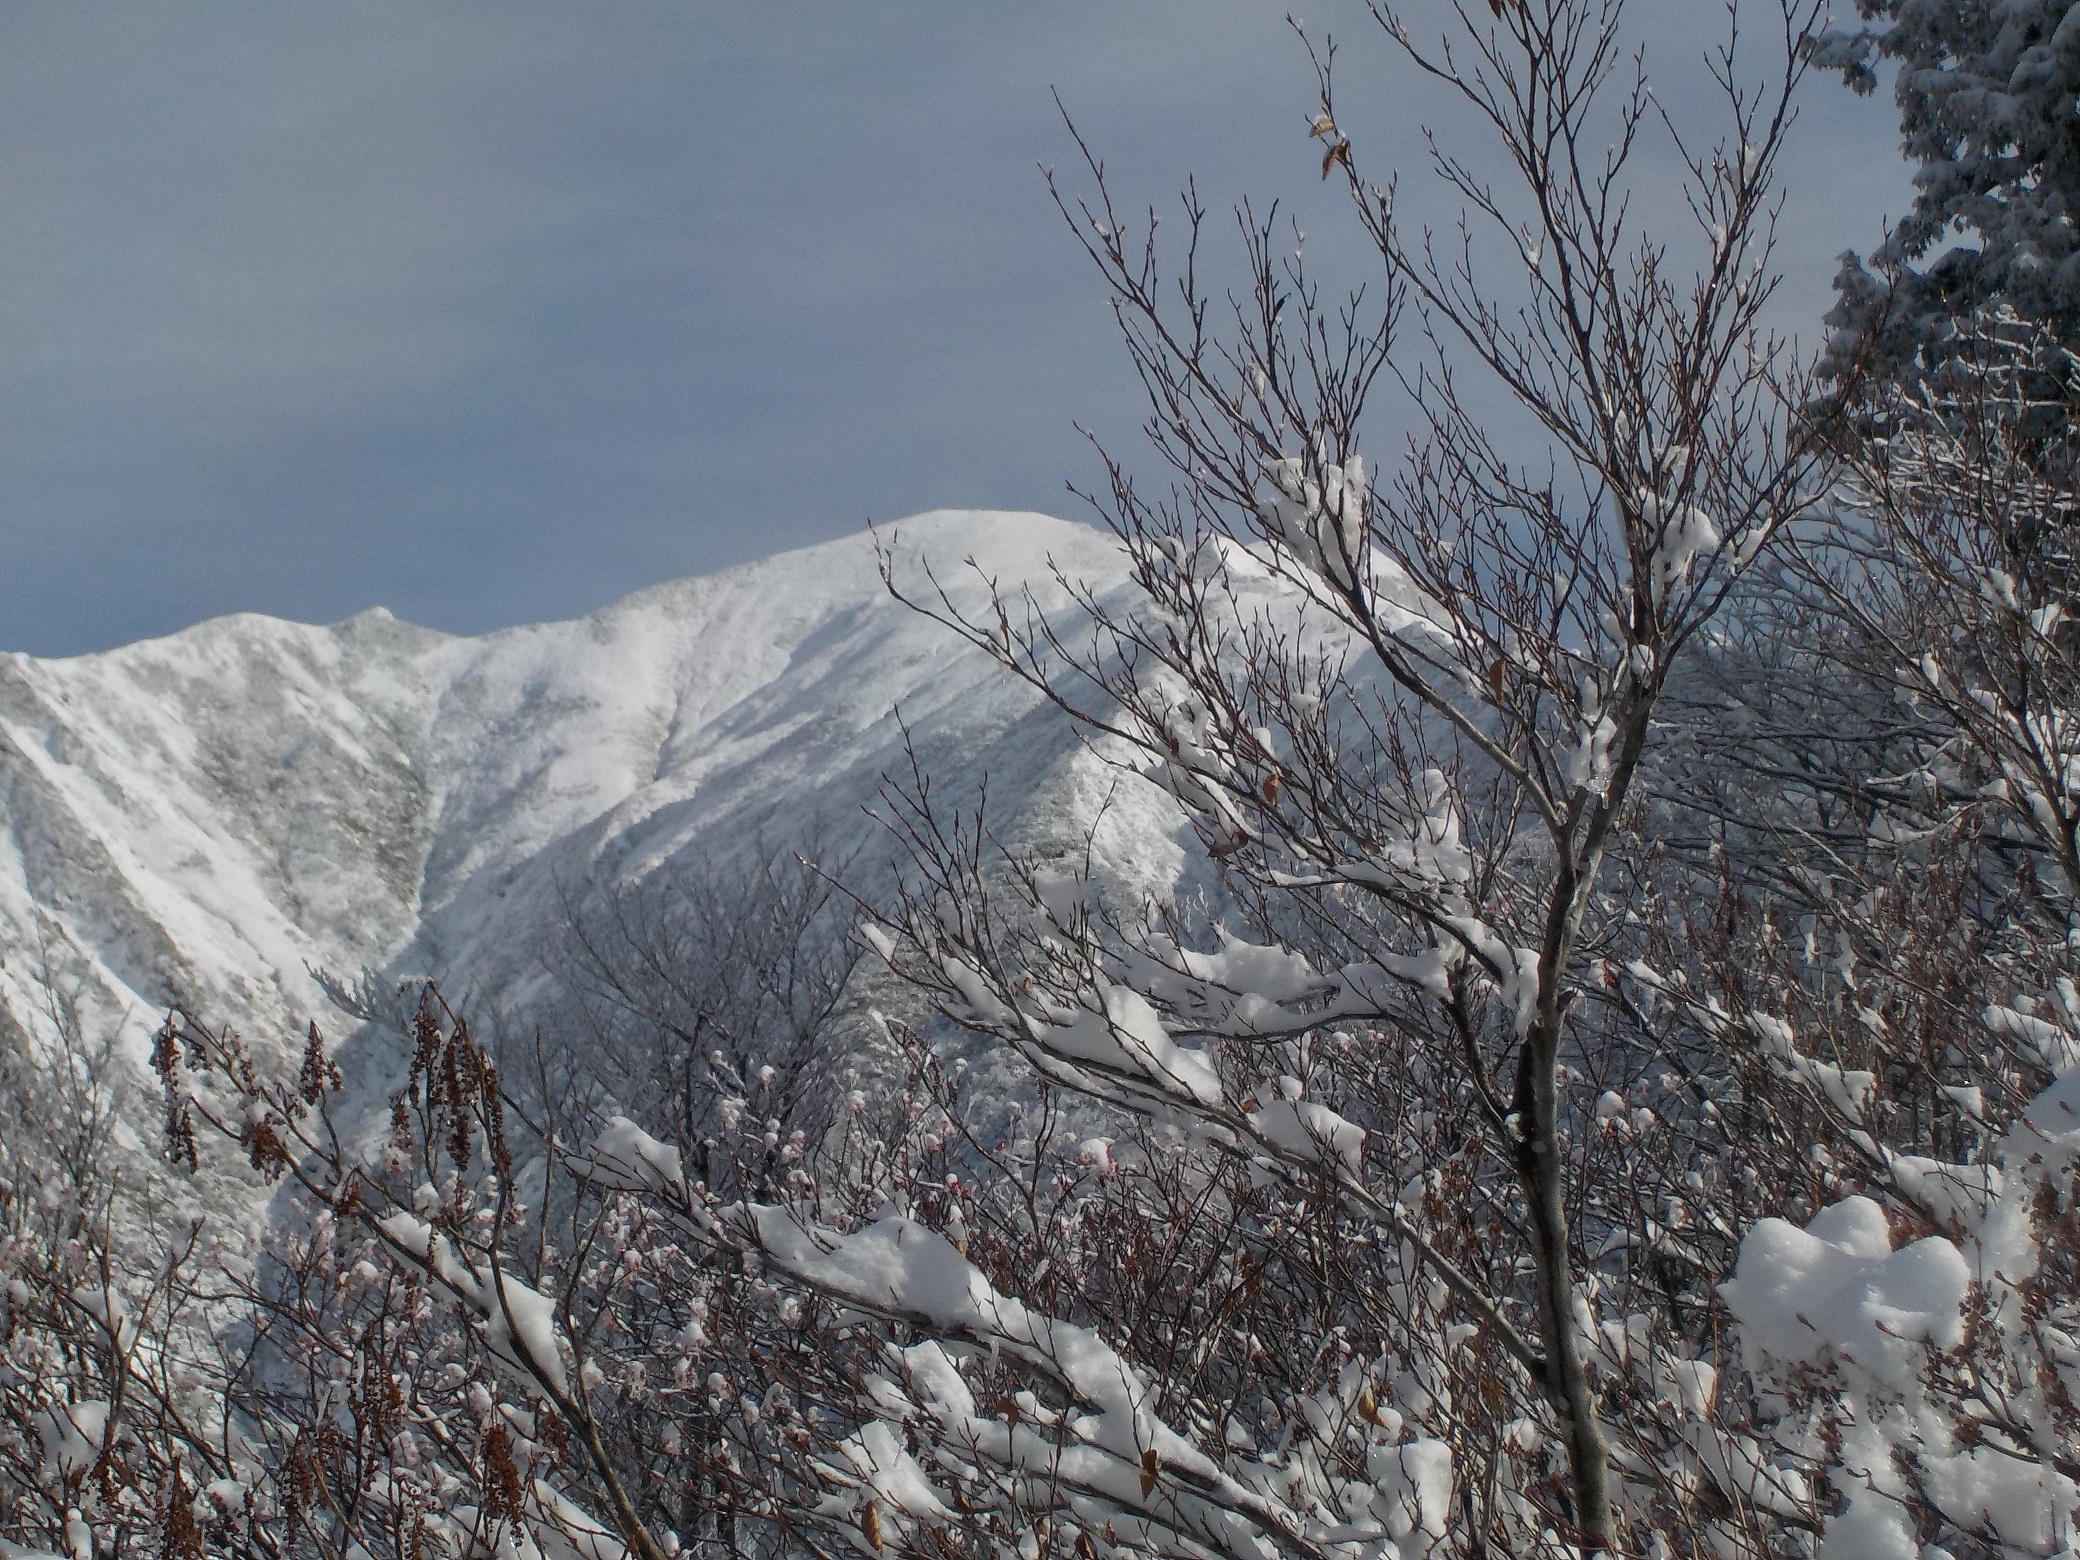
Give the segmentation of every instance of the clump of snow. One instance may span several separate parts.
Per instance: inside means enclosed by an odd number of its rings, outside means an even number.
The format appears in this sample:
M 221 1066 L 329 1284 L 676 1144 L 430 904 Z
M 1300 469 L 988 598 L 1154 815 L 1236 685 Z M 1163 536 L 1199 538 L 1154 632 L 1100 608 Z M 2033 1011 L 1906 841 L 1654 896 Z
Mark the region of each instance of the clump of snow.
M 1268 1144 L 1295 1161 L 1326 1160 L 1355 1176 L 1359 1169 L 1366 1137 L 1365 1131 L 1324 1105 L 1299 1097 L 1275 1099 L 1259 1106 L 1250 1116 L 1255 1128 Z
M 1164 1091 L 1177 1093 L 1202 1106 L 1218 1106 L 1225 1096 L 1216 1070 L 1203 1052 L 1176 1044 L 1148 999 L 1129 987 L 1106 985 L 1100 990 L 1103 1012 L 1079 1009 L 1034 1033 L 1035 1042 L 1048 1052 L 1074 1063 L 1089 1064 L 1145 1077 Z
M 86 1473 L 99 1461 L 106 1440 L 110 1405 L 103 1401 L 85 1399 L 39 1415 L 38 1429 L 42 1440 L 43 1466 L 46 1472 L 62 1480 Z
M 594 1183 L 602 1187 L 635 1191 L 673 1191 L 684 1187 L 684 1175 L 679 1148 L 657 1141 L 627 1117 L 616 1114 L 609 1119 L 592 1144 L 589 1172 Z
M 1839 1362 L 1900 1393 L 1918 1378 L 1927 1345 L 1953 1347 L 1963 1332 L 1962 1308 L 1972 1276 L 1962 1255 L 1950 1240 L 1934 1235 L 1895 1251 L 1884 1209 L 1860 1195 L 1828 1206 L 1802 1230 L 1782 1219 L 1762 1219 L 1744 1240 L 1733 1279 L 1723 1289 L 1739 1325 L 1742 1348 L 1751 1365 Z
M 1363 574 L 1370 550 L 1367 520 L 1369 489 L 1362 457 L 1354 453 L 1340 464 L 1329 459 L 1326 449 L 1320 449 L 1313 463 L 1296 456 L 1267 462 L 1265 473 L 1271 492 L 1259 503 L 1259 513 L 1268 534 L 1277 539 L 1303 568 L 1346 582 Z
M 496 1358 L 511 1367 L 517 1381 L 528 1390 L 568 1394 L 569 1384 L 553 1301 L 489 1258 L 474 1261 L 443 1234 L 406 1210 L 396 1210 L 376 1221 L 378 1230 L 462 1305 Z

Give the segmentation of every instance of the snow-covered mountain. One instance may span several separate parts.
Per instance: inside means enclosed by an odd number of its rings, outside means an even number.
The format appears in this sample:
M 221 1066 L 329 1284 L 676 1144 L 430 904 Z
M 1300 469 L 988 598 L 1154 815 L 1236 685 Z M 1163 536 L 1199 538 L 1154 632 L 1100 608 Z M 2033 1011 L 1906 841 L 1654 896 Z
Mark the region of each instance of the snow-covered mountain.
M 168 1002 L 181 998 L 260 1043 L 290 1044 L 310 1016 L 338 1027 L 313 972 L 423 974 L 506 1001 L 530 979 L 573 887 L 655 871 L 691 854 L 787 844 L 812 820 L 886 858 L 860 808 L 899 760 L 907 722 L 946 793 L 959 798 L 988 776 L 993 817 L 1020 835 L 1068 834 L 1090 817 L 1115 777 L 1083 750 L 1058 714 L 949 633 L 888 597 L 867 534 L 642 591 L 589 617 L 462 639 L 370 612 L 326 628 L 240 615 L 106 653 L 64 660 L 0 657 L 0 950 L 0 1012 L 33 1031 L 46 1023 L 45 971 L 79 995 L 90 1024 L 120 1027 L 136 1058 Z M 1041 515 L 935 512 L 882 532 L 909 576 L 926 560 L 960 600 L 979 605 L 986 575 L 1063 602 L 1048 562 L 1108 593 L 1126 589 L 1121 556 L 1107 535 Z M 1173 817 L 1145 796 L 1109 814 L 1109 850 L 1122 867 L 1160 880 L 1182 864 Z

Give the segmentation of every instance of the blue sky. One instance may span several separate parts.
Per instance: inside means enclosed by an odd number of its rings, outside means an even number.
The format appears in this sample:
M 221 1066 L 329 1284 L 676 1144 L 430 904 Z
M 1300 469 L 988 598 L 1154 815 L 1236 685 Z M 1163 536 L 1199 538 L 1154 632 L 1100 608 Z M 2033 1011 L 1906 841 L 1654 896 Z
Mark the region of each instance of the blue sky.
M 1035 165 L 1074 159 L 1050 92 L 1060 94 L 1131 198 L 1165 200 L 1190 173 L 1210 199 L 1290 193 L 1316 256 L 1347 260 L 1303 130 L 1313 80 L 1277 6 L 1226 0 L 657 0 L 135 0 L 15 0 L 0 18 L 0 647 L 53 655 L 92 650 L 241 609 L 327 622 L 374 604 L 455 632 L 583 612 L 656 579 L 704 571 L 936 506 L 1073 510 L 1064 479 L 1094 480 L 1078 421 L 1131 449 L 1139 402 L 1096 281 L 1048 203 Z M 1790 168 L 1780 322 L 1813 334 L 1839 250 L 1868 247 L 1909 196 L 1887 101 L 1854 98 L 1828 78 L 1810 84 Z M 1422 182 L 1417 126 L 1465 127 L 1413 81 L 1354 3 L 1320 3 L 1302 15 L 1347 42 L 1342 85 L 1367 166 L 1405 165 Z M 1704 0 L 1636 4 L 1656 81 L 1690 84 L 1725 12 Z

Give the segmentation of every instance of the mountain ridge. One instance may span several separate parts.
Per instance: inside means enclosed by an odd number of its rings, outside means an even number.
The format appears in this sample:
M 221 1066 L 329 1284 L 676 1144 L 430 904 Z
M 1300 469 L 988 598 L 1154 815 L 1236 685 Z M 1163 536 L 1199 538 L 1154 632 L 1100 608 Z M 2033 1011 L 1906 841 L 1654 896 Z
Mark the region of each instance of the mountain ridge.
M 57 660 L 0 658 L 0 1021 L 24 1035 L 47 1029 L 50 982 L 76 994 L 88 1023 L 117 1029 L 135 1062 L 166 1005 L 180 1000 L 278 1050 L 331 1011 L 316 974 L 438 975 L 464 991 L 511 993 L 540 978 L 537 954 L 567 893 L 655 871 L 689 853 L 740 850 L 822 819 L 849 850 L 872 838 L 860 812 L 911 734 L 954 799 L 973 797 L 991 774 L 993 807 L 1020 832 L 1074 836 L 1104 804 L 1110 782 L 1056 710 L 954 635 L 890 598 L 880 580 L 877 546 L 931 564 L 960 601 L 979 608 L 988 575 L 1073 611 L 1049 564 L 1109 595 L 1128 587 L 1115 540 L 1091 528 L 1034 514 L 939 510 L 866 534 L 640 590 L 585 617 L 454 637 L 373 609 L 324 627 L 241 613 L 112 650 Z M 1172 879 L 1182 865 L 1174 817 L 1142 806 L 1115 819 L 1116 852 L 1139 876 Z

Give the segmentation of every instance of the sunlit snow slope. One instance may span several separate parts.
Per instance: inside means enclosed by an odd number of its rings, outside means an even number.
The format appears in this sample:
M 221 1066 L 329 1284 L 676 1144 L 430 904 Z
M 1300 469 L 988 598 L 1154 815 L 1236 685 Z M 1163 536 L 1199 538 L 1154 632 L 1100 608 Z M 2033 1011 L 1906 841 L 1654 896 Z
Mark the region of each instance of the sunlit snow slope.
M 900 756 L 899 710 L 952 796 L 988 777 L 994 816 L 1028 835 L 1070 830 L 1093 812 L 1108 781 L 1056 714 L 945 630 L 889 599 L 866 534 L 719 574 L 653 587 L 587 618 L 459 639 L 405 624 L 378 610 L 326 628 L 240 615 L 103 654 L 65 660 L 0 657 L 0 947 L 0 1004 L 16 1022 L 38 1028 L 43 968 L 80 993 L 93 1023 L 121 1024 L 134 1057 L 169 1001 L 182 999 L 260 1042 L 293 1038 L 308 1017 L 332 1018 L 311 971 L 429 974 L 505 1001 L 530 978 L 569 893 L 610 876 L 646 873 L 695 853 L 791 843 L 812 819 L 887 856 L 859 811 Z M 1122 589 L 1123 565 L 1109 536 L 1039 515 L 936 512 L 882 532 L 909 579 L 926 559 L 970 606 L 982 601 L 979 571 L 1060 601 L 1047 561 L 1107 592 Z M 1124 864 L 1164 876 L 1179 860 L 1170 828 L 1144 798 L 1111 829 Z

